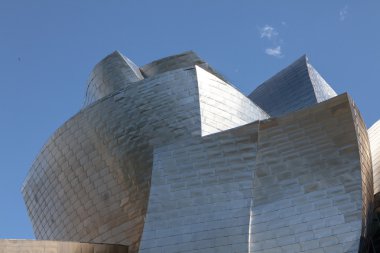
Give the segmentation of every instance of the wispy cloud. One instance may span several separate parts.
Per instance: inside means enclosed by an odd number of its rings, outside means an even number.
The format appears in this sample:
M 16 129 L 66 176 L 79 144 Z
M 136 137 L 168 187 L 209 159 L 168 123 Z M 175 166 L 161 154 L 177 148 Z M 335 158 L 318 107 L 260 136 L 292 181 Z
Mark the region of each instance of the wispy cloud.
M 348 7 L 347 5 L 345 6 L 341 9 L 340 9 L 339 13 L 339 17 L 340 21 L 344 21 L 346 18 L 348 14 Z
M 266 48 L 265 51 L 266 54 L 272 56 L 276 57 L 280 57 L 284 56 L 282 54 L 281 46 L 277 46 L 273 48 Z
M 279 33 L 274 27 L 269 25 L 265 25 L 259 29 L 260 38 L 268 40 L 270 42 L 271 46 L 267 47 L 264 51 L 267 55 L 279 58 L 284 56 L 283 55 L 281 46 L 283 42 L 282 38 L 280 38 Z M 284 21 L 280 23 L 284 26 L 287 24 Z
M 277 35 L 278 37 L 278 33 L 272 26 L 266 25 L 264 27 L 260 28 L 260 37 L 263 38 L 268 38 L 270 40 L 276 37 Z

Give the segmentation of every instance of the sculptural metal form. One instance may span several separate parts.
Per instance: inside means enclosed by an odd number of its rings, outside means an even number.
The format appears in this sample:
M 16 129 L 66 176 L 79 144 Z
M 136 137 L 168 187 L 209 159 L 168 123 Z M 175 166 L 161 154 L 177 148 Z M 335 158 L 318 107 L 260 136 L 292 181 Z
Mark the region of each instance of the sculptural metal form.
M 25 181 L 22 191 L 37 239 L 62 240 L 129 245 L 129 252 L 309 252 L 314 249 L 322 249 L 326 252 L 359 252 L 369 237 L 373 206 L 373 185 L 371 156 L 367 131 L 356 105 L 347 94 L 337 95 L 304 56 L 264 83 L 246 97 L 194 53 L 188 52 L 156 61 L 139 68 L 130 60 L 118 52 L 114 52 L 95 66 L 88 83 L 84 107 L 53 134 L 36 159 Z

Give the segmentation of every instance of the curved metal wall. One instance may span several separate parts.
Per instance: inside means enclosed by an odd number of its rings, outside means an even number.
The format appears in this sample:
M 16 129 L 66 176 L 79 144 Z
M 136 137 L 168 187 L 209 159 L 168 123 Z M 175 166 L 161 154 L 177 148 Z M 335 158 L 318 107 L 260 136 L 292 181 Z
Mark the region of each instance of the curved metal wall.
M 141 72 L 145 77 L 150 77 L 162 73 L 176 69 L 181 68 L 192 67 L 195 65 L 201 66 L 202 68 L 223 80 L 225 80 L 223 76 L 216 71 L 207 63 L 200 58 L 194 51 L 188 51 L 183 53 L 163 58 L 152 62 L 145 65 L 140 68 Z
M 250 252 L 284 251 L 289 252 L 312 252 L 313 250 L 327 252 L 359 252 L 362 238 L 368 239 L 370 235 L 369 225 L 370 225 L 373 194 L 372 189 L 372 180 L 370 172 L 370 158 L 362 149 L 368 139 L 366 135 L 357 133 L 357 122 L 362 122 L 360 116 L 353 116 L 354 105 L 345 93 L 307 109 L 290 114 L 282 118 L 277 118 L 262 122 L 259 131 L 259 139 L 253 188 L 253 199 L 251 211 L 250 233 L 251 243 Z
M 380 207 L 380 193 L 379 195 L 380 189 L 380 121 L 378 121 L 375 123 L 369 128 L 368 133 L 370 142 L 372 158 L 373 173 L 374 187 L 374 191 L 376 203 L 376 207 Z
M 366 252 L 365 246 L 366 248 L 370 242 L 369 240 L 372 240 L 373 227 L 374 197 L 374 187 L 372 158 L 369 137 L 366 126 L 359 110 L 357 106 L 351 97 L 349 97 L 349 101 L 351 106 L 351 110 L 357 137 L 358 146 L 361 169 L 362 185 L 361 193 L 362 197 L 362 239 L 360 252 Z
M 209 72 L 206 62 L 194 67 L 197 58 L 191 52 L 154 62 L 141 81 L 135 65 L 117 53 L 102 61 L 98 72 L 107 73 L 108 79 L 99 78 L 91 84 L 92 95 L 87 100 L 88 105 L 56 131 L 45 145 L 32 166 L 22 190 L 37 239 L 71 240 L 129 245 L 130 252 L 267 252 L 307 252 L 317 249 L 327 252 L 358 252 L 361 238 L 368 238 L 373 198 L 371 160 L 365 126 L 355 105 L 346 95 L 336 97 L 284 116 L 270 119 L 267 113 L 231 85 Z M 309 70 L 305 59 L 291 67 L 294 75 L 299 70 L 304 77 Z M 315 91 L 311 85 L 305 95 L 316 98 Z
M 201 64 L 205 62 L 197 55 L 193 52 L 192 51 L 188 51 L 180 54 L 167 57 L 154 61 L 145 65 L 140 68 L 144 76 L 149 77 L 175 69 L 182 68 L 191 67 L 197 64 Z
M 195 99 L 198 93 L 194 69 L 189 71 L 181 69 L 159 75 L 127 87 L 87 107 L 63 125 L 50 139 L 37 158 L 32 167 L 23 190 L 25 201 L 38 239 L 52 239 L 130 244 L 131 253 L 136 251 L 142 231 L 150 185 L 153 146 L 196 133 L 200 134 L 201 123 L 199 113 L 199 104 L 185 101 Z M 178 81 L 182 85 L 173 85 Z
M 114 52 L 106 57 L 96 65 L 90 75 L 89 80 L 87 84 L 86 94 L 84 103 L 84 107 L 103 97 L 112 93 L 133 83 L 143 79 L 143 77 L 138 67 L 134 63 L 117 51 Z
M 137 252 L 143 228 L 150 188 L 153 148 L 183 139 L 201 136 L 208 119 L 220 116 L 218 111 L 213 111 L 211 107 L 202 106 L 209 117 L 201 117 L 201 105 L 208 102 L 213 96 L 200 100 L 198 95 L 204 91 L 198 87 L 203 78 L 196 67 L 170 71 L 136 82 L 95 102 L 81 111 L 57 130 L 44 147 L 34 163 L 23 187 L 24 197 L 37 239 L 75 240 L 95 242 L 118 243 L 129 245 L 131 252 Z M 230 116 L 224 119 L 224 125 L 208 126 L 214 132 L 228 129 L 257 120 L 258 116 L 267 117 L 266 113 L 241 116 L 242 112 L 252 112 L 259 109 L 234 88 L 225 89 L 227 84 L 223 84 L 214 100 L 222 98 L 226 101 L 233 101 L 238 95 L 247 102 L 240 106 L 224 105 Z M 208 85 L 219 89 L 206 80 L 202 85 L 207 90 Z
M 259 122 L 256 122 L 229 130 L 201 137 L 197 137 L 156 148 L 154 154 L 151 191 L 146 219 L 139 253 L 146 253 L 158 250 L 162 252 L 225 252 L 248 253 L 249 214 L 252 195 L 252 172 L 255 166 L 255 159 L 257 151 L 257 139 Z
M 158 249 L 162 252 L 250 252 L 254 253 L 275 252 L 358 252 L 361 238 L 368 236 L 367 223 L 370 219 L 367 215 L 367 210 L 371 209 L 371 179 L 368 174 L 368 162 L 370 158 L 363 153 L 355 125 L 358 118 L 352 114 L 353 105 L 345 94 L 325 102 L 286 116 L 253 123 L 229 130 L 199 138 L 194 138 L 159 147 L 154 149 L 153 173 L 151 191 L 140 252 L 151 252 Z

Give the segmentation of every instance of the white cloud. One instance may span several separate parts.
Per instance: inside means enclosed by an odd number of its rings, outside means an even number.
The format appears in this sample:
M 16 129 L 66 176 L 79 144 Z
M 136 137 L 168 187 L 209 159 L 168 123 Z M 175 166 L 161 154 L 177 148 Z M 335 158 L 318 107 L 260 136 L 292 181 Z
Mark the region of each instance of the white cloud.
M 260 30 L 260 37 L 262 38 L 266 38 L 270 40 L 275 37 L 278 36 L 278 32 L 272 27 L 268 25 L 266 25 L 258 30 Z
M 260 36 L 261 39 L 267 39 L 270 43 L 272 45 L 268 45 L 264 51 L 267 55 L 279 58 L 283 57 L 283 55 L 281 45 L 283 44 L 283 40 L 280 36 L 279 32 L 273 27 L 269 25 L 265 25 L 265 26 L 259 28 Z M 282 26 L 286 26 L 286 22 L 282 20 L 281 24 Z
M 276 46 L 278 47 L 270 48 L 265 49 L 265 53 L 268 55 L 276 57 L 280 57 L 284 56 L 282 54 L 281 46 Z
M 348 14 L 348 7 L 347 5 L 339 11 L 339 17 L 340 21 L 344 21 L 346 18 Z

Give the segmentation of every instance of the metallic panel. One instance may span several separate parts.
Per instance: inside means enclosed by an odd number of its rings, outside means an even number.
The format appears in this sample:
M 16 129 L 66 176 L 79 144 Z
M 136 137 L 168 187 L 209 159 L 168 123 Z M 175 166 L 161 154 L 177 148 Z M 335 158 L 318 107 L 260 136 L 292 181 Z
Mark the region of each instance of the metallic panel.
M 366 147 L 366 135 L 357 136 L 357 130 L 362 129 L 362 122 L 349 98 L 345 94 L 314 106 L 286 116 L 253 123 L 199 138 L 192 138 L 156 148 L 154 154 L 151 191 L 140 251 L 144 253 L 157 251 L 164 252 L 250 252 L 258 253 L 271 252 L 311 252 L 315 250 L 338 253 L 349 252 L 358 252 L 361 238 L 368 238 L 368 218 L 367 211 L 371 209 L 371 180 L 368 176 L 368 156 L 362 152 Z
M 180 68 L 192 67 L 195 65 L 201 66 L 204 69 L 223 80 L 226 81 L 222 75 L 216 71 L 207 63 L 203 60 L 195 53 L 192 51 L 188 51 L 183 53 L 167 57 L 157 60 L 145 65 L 140 68 L 141 72 L 145 77 L 149 77 L 172 70 Z
M 318 103 L 322 102 L 331 98 L 337 96 L 337 94 L 331 87 L 323 78 L 311 64 L 307 61 L 307 65 L 310 79 L 313 86 L 314 92 Z
M 151 191 L 148 210 L 142 238 L 140 253 L 157 252 L 242 252 L 247 253 L 249 242 L 249 213 L 252 194 L 253 171 L 255 166 L 257 147 L 258 123 L 253 123 L 219 133 L 208 135 L 202 138 L 193 138 L 154 149 L 154 156 Z
M 354 105 L 347 95 L 343 94 L 307 109 L 294 113 L 282 118 L 274 118 L 260 123 L 259 138 L 253 189 L 253 199 L 251 213 L 251 243 L 250 252 L 260 253 L 269 252 L 311 252 L 315 250 L 338 253 L 349 252 L 358 252 L 361 240 L 366 241 L 370 235 L 368 227 L 371 220 L 369 213 L 372 208 L 372 183 L 367 145 L 368 139 L 366 135 L 356 132 L 362 130 L 362 119 L 358 116 Z
M 372 239 L 373 228 L 372 222 L 373 224 L 374 198 L 374 185 L 372 163 L 372 158 L 371 153 L 370 142 L 366 126 L 363 119 L 357 106 L 354 102 L 350 96 L 349 98 L 351 106 L 352 115 L 354 122 L 358 144 L 358 146 L 360 157 L 362 184 L 362 214 L 361 212 L 362 220 L 362 239 L 360 247 L 361 247 L 360 252 L 365 252 L 365 247 L 370 243 L 369 240 Z
M 147 201 L 149 194 L 153 146 L 180 139 L 184 136 L 200 135 L 201 128 L 199 103 L 195 103 L 198 91 L 196 83 L 195 70 L 178 69 L 135 83 L 104 98 L 85 108 L 57 130 L 44 147 L 34 163 L 26 180 L 23 193 L 33 225 L 36 237 L 40 239 L 50 239 L 129 244 L 131 252 L 136 252 L 143 227 Z M 182 85 L 174 85 L 178 81 Z
M 303 108 L 311 106 L 317 103 L 336 96 L 335 92 L 309 63 L 307 57 L 303 56 L 268 80 L 256 88 L 248 97 L 271 116 L 280 116 L 287 113 L 299 110 Z
M 368 133 L 370 142 L 372 158 L 373 169 L 374 191 L 376 202 L 376 208 L 380 206 L 380 153 L 380 121 L 378 121 L 375 123 L 369 128 Z
M 69 240 L 129 245 L 129 252 L 256 252 L 311 252 L 315 250 L 338 253 L 357 252 L 370 236 L 373 200 L 372 164 L 366 128 L 354 103 L 346 94 L 335 97 L 335 93 L 303 57 L 265 83 L 251 94 L 257 105 L 220 77 L 191 51 L 157 61 L 140 68 L 117 52 L 107 57 L 93 69 L 96 77 L 91 79 L 84 108 L 58 129 L 41 150 L 26 179 L 22 190 L 37 239 Z M 281 116 L 270 118 L 268 114 Z
M 269 118 L 269 115 L 251 101 L 239 91 L 216 76 L 197 66 L 196 67 L 197 79 L 198 83 L 200 107 L 202 126 L 202 136 L 222 131 L 251 122 Z
M 215 86 L 215 81 L 204 80 L 204 75 L 211 79 L 212 75 L 197 67 L 169 71 L 134 83 L 91 104 L 64 124 L 49 140 L 34 163 L 22 190 L 37 239 L 77 240 L 95 242 L 119 243 L 130 245 L 130 252 L 137 251 L 143 227 L 150 187 L 153 148 L 189 137 L 201 136 L 209 119 L 223 116 L 210 109 L 206 117 L 201 117 L 201 105 L 210 100 L 217 101 L 222 98 L 226 101 L 235 101 L 237 96 L 248 101 L 241 105 L 223 105 L 222 109 L 227 111 L 231 117 L 223 119 L 223 125 L 208 126 L 213 132 L 228 129 L 257 120 L 258 114 L 245 114 L 257 110 L 256 106 L 234 88 L 223 87 L 219 93 L 200 101 L 200 93 Z M 203 89 L 199 88 L 201 81 Z
M 144 79 L 138 67 L 130 60 L 119 52 L 115 50 L 115 52 L 111 54 L 106 57 L 96 65 L 90 75 L 89 80 L 87 86 L 84 107 L 105 96 L 122 88 L 124 88 L 131 83 Z

